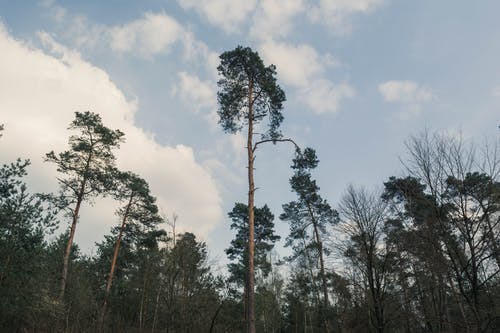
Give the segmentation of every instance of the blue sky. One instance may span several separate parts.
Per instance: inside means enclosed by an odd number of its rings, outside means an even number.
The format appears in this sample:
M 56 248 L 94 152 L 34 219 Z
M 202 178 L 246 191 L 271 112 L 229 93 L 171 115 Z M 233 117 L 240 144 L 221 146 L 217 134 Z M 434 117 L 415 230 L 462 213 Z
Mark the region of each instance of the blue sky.
M 216 103 L 218 54 L 241 44 L 250 46 L 259 52 L 265 62 L 277 64 L 278 79 L 287 95 L 284 113 L 283 133 L 301 145 L 315 147 L 321 161 L 316 173 L 323 195 L 334 207 L 348 184 L 377 187 L 389 176 L 402 173 L 399 156 L 404 155 L 404 139 L 427 128 L 481 142 L 485 138 L 498 140 L 500 120 L 500 24 L 498 17 L 500 2 L 377 0 L 279 0 L 77 1 L 0 1 L 0 122 L 7 127 L 0 146 L 2 163 L 20 156 L 32 159 L 29 182 L 36 191 L 56 190 L 54 167 L 41 162 L 44 152 L 65 149 L 68 133 L 65 129 L 77 110 L 91 110 L 100 113 L 108 126 L 123 129 L 128 139 L 118 154 L 119 166 L 136 172 L 148 180 L 165 214 L 178 213 L 180 229 L 194 232 L 207 241 L 214 256 L 221 257 L 232 236 L 226 214 L 236 201 L 246 202 L 245 154 L 243 136 L 225 135 L 217 124 Z M 277 147 L 271 145 L 259 151 L 256 163 L 257 205 L 268 203 L 277 217 L 281 211 L 281 204 L 293 199 L 288 186 L 292 148 L 285 145 Z M 117 220 L 112 213 L 113 202 L 106 200 L 84 210 L 76 239 L 87 252 Z M 287 226 L 277 220 L 277 229 L 284 239 L 287 233 Z

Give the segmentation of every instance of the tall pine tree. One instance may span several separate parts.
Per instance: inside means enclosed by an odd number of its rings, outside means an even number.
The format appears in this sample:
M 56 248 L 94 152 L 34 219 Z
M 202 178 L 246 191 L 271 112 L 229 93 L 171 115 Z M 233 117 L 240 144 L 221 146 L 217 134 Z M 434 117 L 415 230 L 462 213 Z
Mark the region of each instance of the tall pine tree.
M 68 128 L 79 133 L 70 136 L 69 141 L 70 150 L 56 154 L 53 150 L 46 155 L 46 161 L 57 164 L 57 171 L 64 176 L 58 179 L 60 186 L 60 194 L 57 199 L 60 208 L 65 209 L 72 220 L 63 261 L 63 268 L 61 276 L 60 297 L 62 301 L 65 293 L 70 254 L 82 203 L 109 191 L 115 159 L 112 149 L 117 148 L 123 140 L 123 133 L 118 130 L 112 130 L 104 126 L 99 115 L 91 112 L 75 112 L 75 118 Z
M 254 168 L 255 152 L 260 143 L 282 141 L 279 127 L 283 119 L 282 111 L 285 94 L 276 81 L 276 67 L 272 65 L 266 67 L 258 54 L 247 47 L 238 46 L 235 50 L 224 52 L 220 57 L 221 62 L 218 67 L 218 71 L 222 78 L 218 83 L 219 89 L 218 96 L 220 123 L 225 131 L 234 134 L 246 127 L 247 131 L 248 191 L 248 228 L 249 232 L 248 253 L 248 304 L 247 308 L 248 314 L 248 332 L 255 333 L 255 301 L 254 288 L 255 284 L 254 267 L 255 248 L 254 201 L 255 186 L 254 179 Z M 267 130 L 260 131 L 263 133 L 260 141 L 254 142 L 255 127 L 267 116 L 269 120 L 269 125 Z

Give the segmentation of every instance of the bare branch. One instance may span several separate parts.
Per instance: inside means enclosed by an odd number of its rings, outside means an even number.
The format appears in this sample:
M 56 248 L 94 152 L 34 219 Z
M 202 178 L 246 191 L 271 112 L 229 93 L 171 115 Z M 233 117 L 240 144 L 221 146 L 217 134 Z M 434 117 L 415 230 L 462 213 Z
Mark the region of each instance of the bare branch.
M 256 150 L 258 145 L 269 142 L 274 142 L 272 143 L 281 142 L 291 142 L 297 149 L 301 149 L 300 148 L 297 143 L 293 140 L 289 138 L 285 139 L 267 139 L 256 142 L 253 147 L 252 150 L 254 153 Z

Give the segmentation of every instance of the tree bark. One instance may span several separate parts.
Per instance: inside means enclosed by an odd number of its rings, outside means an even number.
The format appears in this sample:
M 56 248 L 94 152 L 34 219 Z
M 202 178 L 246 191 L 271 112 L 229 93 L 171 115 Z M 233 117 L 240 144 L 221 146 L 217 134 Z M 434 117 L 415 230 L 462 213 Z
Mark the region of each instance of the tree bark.
M 310 215 L 313 222 L 314 233 L 316 241 L 318 245 L 318 251 L 320 262 L 320 273 L 322 281 L 323 302 L 322 317 L 325 328 L 325 332 L 329 333 L 329 328 L 327 316 L 327 311 L 329 304 L 328 294 L 327 283 L 325 272 L 324 258 L 323 253 L 323 244 L 320 237 L 318 228 L 316 220 L 313 214 L 310 206 L 308 204 L 308 210 Z
M 85 175 L 84 177 L 77 195 L 77 200 L 73 214 L 73 219 L 70 231 L 70 236 L 67 243 L 63 260 L 63 267 L 61 283 L 60 293 L 59 297 L 61 302 L 63 301 L 66 287 L 67 276 L 68 272 L 69 259 L 73 242 L 80 209 L 82 201 L 83 201 L 88 178 Z M 85 174 L 89 172 L 90 166 L 92 159 L 92 152 L 90 152 L 87 158 L 85 166 Z
M 79 212 L 83 198 L 83 193 L 85 186 L 85 182 L 83 182 L 82 185 L 73 214 L 72 224 L 71 226 L 69 238 L 66 245 L 65 254 L 63 260 L 63 267 L 61 283 L 59 299 L 62 301 L 64 298 L 68 273 L 69 259 L 76 229 L 78 218 Z
M 255 283 L 254 278 L 254 204 L 254 194 L 255 190 L 253 168 L 254 163 L 253 140 L 253 101 L 252 97 L 253 93 L 253 82 L 252 78 L 249 78 L 248 103 L 248 132 L 247 143 L 248 165 L 248 186 L 249 184 L 248 199 L 249 232 L 248 243 L 248 303 L 247 309 L 248 313 L 248 333 L 255 333 L 255 326 L 254 287 Z
M 108 301 L 113 279 L 116 267 L 117 259 L 121 242 L 129 213 L 133 198 L 133 194 L 131 194 L 123 217 L 121 225 L 119 234 L 117 240 L 115 244 L 114 253 L 111 264 L 110 273 L 109 273 L 103 302 L 100 319 L 100 327 L 101 329 L 104 322 L 105 314 L 106 314 Z

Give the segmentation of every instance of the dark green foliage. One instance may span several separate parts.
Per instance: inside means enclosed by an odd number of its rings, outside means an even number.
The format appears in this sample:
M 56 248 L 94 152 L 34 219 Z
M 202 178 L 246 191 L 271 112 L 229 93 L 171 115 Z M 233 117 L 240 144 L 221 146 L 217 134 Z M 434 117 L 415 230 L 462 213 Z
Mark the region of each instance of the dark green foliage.
M 149 184 L 137 175 L 131 172 L 122 172 L 115 170 L 111 179 L 115 181 L 112 193 L 115 199 L 124 203 L 124 205 L 117 212 L 117 216 L 123 217 L 126 212 L 128 221 L 136 222 L 151 227 L 163 221 L 158 214 L 158 208 L 156 204 L 156 200 L 150 193 Z
M 57 171 L 66 177 L 58 179 L 60 186 L 60 192 L 58 196 L 52 196 L 52 201 L 62 210 L 66 210 L 66 215 L 72 219 L 68 240 L 63 258 L 63 264 L 61 278 L 60 300 L 63 301 L 66 288 L 70 253 L 73 242 L 82 203 L 87 202 L 92 203 L 92 199 L 100 195 L 105 195 L 113 188 L 115 171 L 114 167 L 115 161 L 112 149 L 118 147 L 123 138 L 123 133 L 118 130 L 111 130 L 103 125 L 101 117 L 97 114 L 88 111 L 83 113 L 75 112 L 75 118 L 70 125 L 69 129 L 78 131 L 77 135 L 70 136 L 69 141 L 70 149 L 57 155 L 52 151 L 46 155 L 46 161 L 57 164 Z
M 165 262 L 161 270 L 161 281 L 159 293 L 162 305 L 163 313 L 159 318 L 158 327 L 167 327 L 168 331 L 175 332 L 194 332 L 199 331 L 208 332 L 214 315 L 221 302 L 217 290 L 221 288 L 220 281 L 214 278 L 208 265 L 207 248 L 205 243 L 197 241 L 195 235 L 191 233 L 185 233 L 180 236 L 172 250 L 165 254 Z M 223 323 L 216 319 L 214 323 L 216 328 Z M 222 308 L 221 316 L 227 309 Z
M 103 268 L 103 274 L 107 269 L 106 282 L 104 293 L 103 305 L 100 311 L 99 327 L 104 327 L 108 308 L 108 303 L 111 297 L 112 306 L 124 306 L 120 303 L 129 304 L 127 297 L 117 297 L 124 284 L 133 282 L 135 278 L 140 277 L 136 283 L 140 286 L 138 290 L 142 290 L 141 308 L 144 304 L 146 295 L 150 294 L 149 284 L 151 279 L 151 271 L 155 266 L 155 260 L 158 260 L 159 246 L 159 241 L 166 241 L 166 231 L 157 229 L 158 224 L 164 222 L 158 213 L 158 208 L 155 203 L 156 199 L 150 194 L 149 186 L 145 180 L 130 172 L 122 172 L 114 170 L 114 188 L 112 193 L 115 199 L 124 204 L 117 210 L 117 214 L 120 218 L 120 225 L 112 229 L 113 237 L 107 237 L 104 243 L 99 246 L 101 260 L 109 264 Z M 117 310 L 111 312 L 111 318 L 108 323 L 121 322 L 126 318 L 116 318 Z M 141 310 L 138 320 L 141 328 L 144 317 Z M 115 291 L 112 295 L 113 281 Z M 156 267 L 156 275 L 160 273 Z
M 273 216 L 267 206 L 253 209 L 255 226 L 255 266 L 260 277 L 255 294 L 255 326 L 257 332 L 345 332 L 349 333 L 380 332 L 390 333 L 449 332 L 491 333 L 500 331 L 500 158 L 500 150 L 481 160 L 454 139 L 426 136 L 408 143 L 412 160 L 406 161 L 407 175 L 388 178 L 381 196 L 349 187 L 339 206 L 340 216 L 319 193 L 319 187 L 312 175 L 319 162 L 313 149 L 298 150 L 292 165 L 291 188 L 298 198 L 284 206 L 281 218 L 291 224 L 287 244 L 293 251 L 283 279 L 268 256 L 279 236 L 274 233 Z M 120 224 L 96 246 L 97 252 L 86 256 L 70 240 L 74 229 L 52 238 L 52 234 L 57 225 L 50 195 L 31 194 L 24 182 L 30 161 L 20 161 L 0 166 L 0 332 L 98 332 L 163 332 L 242 332 L 248 329 L 244 316 L 246 304 L 242 301 L 241 286 L 247 288 L 248 205 L 237 203 L 229 214 L 236 236 L 226 253 L 233 262 L 228 266 L 230 276 L 215 274 L 216 262 L 209 260 L 207 245 L 190 232 L 168 238 L 160 226 L 162 220 L 148 184 L 136 174 L 116 171 L 112 151 L 121 141 L 122 133 L 105 128 L 96 114 L 79 113 L 70 127 L 81 132 L 70 139 L 71 150 L 61 154 L 49 153 L 47 159 L 56 162 L 62 175 L 58 208 L 67 208 L 76 225 L 77 204 L 107 193 L 122 205 L 117 212 Z M 113 283 L 109 291 L 109 310 L 102 326 L 100 321 L 112 259 L 121 236 Z M 246 70 L 263 70 L 258 55 L 238 47 L 221 65 L 227 67 L 233 53 L 252 65 Z M 227 131 L 234 132 L 248 120 L 244 113 L 225 124 Z M 60 297 L 61 271 L 65 254 L 68 274 L 64 298 Z M 234 96 L 244 96 L 244 86 L 227 85 L 235 89 Z M 246 72 L 239 77 L 233 72 L 226 72 L 227 76 L 244 83 Z M 261 120 L 265 113 L 257 113 L 252 120 Z M 237 108 L 236 104 L 226 110 L 229 116 Z M 235 68 L 246 69 L 233 58 Z
M 265 67 L 257 52 L 238 46 L 235 50 L 221 53 L 218 69 L 221 78 L 218 83 L 219 88 L 218 95 L 218 113 L 220 117 L 219 122 L 225 131 L 231 133 L 239 132 L 245 126 L 247 131 L 248 203 L 248 269 L 246 290 L 247 332 L 255 333 L 255 270 L 254 259 L 255 255 L 254 207 L 255 196 L 254 169 L 255 152 L 258 145 L 266 142 L 291 141 L 290 139 L 282 140 L 279 127 L 284 118 L 281 112 L 286 96 L 277 83 L 275 78 L 276 72 L 274 65 Z M 269 125 L 267 130 L 261 130 L 261 141 L 254 143 L 254 137 L 256 126 L 265 116 L 269 116 Z
M 48 310 L 49 290 L 45 276 L 44 258 L 45 236 L 52 231 L 55 226 L 52 212 L 40 197 L 29 193 L 22 179 L 27 173 L 28 161 L 19 160 L 9 165 L 3 165 L 0 169 L 0 323 L 0 331 L 13 331 L 34 328 L 39 318 L 45 316 Z
M 425 331 L 463 331 L 492 332 L 498 329 L 499 296 L 492 291 L 499 281 L 500 261 L 498 257 L 499 214 L 498 203 L 498 182 L 487 174 L 472 170 L 477 163 L 473 150 L 466 150 L 460 140 L 438 137 L 423 136 L 410 142 L 409 148 L 413 158 L 414 169 L 410 169 L 412 176 L 404 178 L 391 178 L 385 185 L 386 189 L 383 198 L 391 204 L 393 214 L 386 224 L 387 238 L 394 248 L 395 264 L 394 276 L 397 287 L 395 291 L 402 295 L 402 313 L 410 329 Z
M 230 275 L 229 282 L 235 282 L 240 286 L 245 286 L 248 258 L 248 206 L 242 203 L 236 203 L 232 211 L 227 214 L 232 220 L 231 229 L 236 230 L 236 236 L 231 242 L 231 247 L 225 250 L 229 259 L 236 262 L 228 264 L 228 268 Z M 279 240 L 281 236 L 274 234 L 274 216 L 266 204 L 261 208 L 255 208 L 255 267 L 259 270 L 263 277 L 267 277 L 271 270 L 271 264 L 268 259 L 269 253 L 274 247 L 275 242 Z
M 277 139 L 281 137 L 279 127 L 284 118 L 281 113 L 283 103 L 286 99 L 285 94 L 276 81 L 276 67 L 272 65 L 266 67 L 257 52 L 252 51 L 249 47 L 238 46 L 235 50 L 224 52 L 220 57 L 221 62 L 217 69 L 222 78 L 218 81 L 219 91 L 217 95 L 219 106 L 218 113 L 220 117 L 219 122 L 227 133 L 235 133 L 241 130 L 244 125 L 248 123 L 248 108 L 253 107 L 252 120 L 256 122 L 262 120 L 265 116 L 269 116 L 269 131 L 262 137 L 266 139 Z
M 290 180 L 291 189 L 297 194 L 297 200 L 283 205 L 283 212 L 280 216 L 280 220 L 287 221 L 290 225 L 290 233 L 287 239 L 286 246 L 291 246 L 294 251 L 291 258 L 292 260 L 298 256 L 303 255 L 315 257 L 319 255 L 318 250 L 319 244 L 315 234 L 316 230 L 320 236 L 324 236 L 328 233 L 327 228 L 335 225 L 338 221 L 338 213 L 319 195 L 319 187 L 314 179 L 312 179 L 311 171 L 318 166 L 319 161 L 314 150 L 310 148 L 306 148 L 303 153 L 298 149 L 291 168 L 296 171 Z
M 115 159 L 112 149 L 118 148 L 123 139 L 124 134 L 118 130 L 111 130 L 103 125 L 101 118 L 98 114 L 87 111 L 85 112 L 75 112 L 75 119 L 71 123 L 68 129 L 79 132 L 69 137 L 69 150 L 57 154 L 53 151 L 46 154 L 46 161 L 57 164 L 57 171 L 65 176 L 65 178 L 58 178 L 61 188 L 61 195 L 57 198 L 59 206 L 63 208 L 76 204 L 79 200 L 84 201 L 105 192 L 112 187 L 113 169 Z
M 329 233 L 328 229 L 338 223 L 338 214 L 319 193 L 319 187 L 312 178 L 311 171 L 316 168 L 319 162 L 313 149 L 307 148 L 302 152 L 298 147 L 291 168 L 295 171 L 290 181 L 291 188 L 297 195 L 297 200 L 283 205 L 283 212 L 279 217 L 290 224 L 290 233 L 287 239 L 286 246 L 291 246 L 293 251 L 288 261 L 293 261 L 298 259 L 297 264 L 302 265 L 301 271 L 307 272 L 312 284 L 309 292 L 314 295 L 316 311 L 315 325 L 321 326 L 323 330 L 328 331 L 333 322 L 328 314 L 330 307 L 327 276 L 328 272 L 325 262 L 325 257 L 330 253 L 324 245 L 325 239 Z M 321 301 L 318 294 L 322 294 Z

